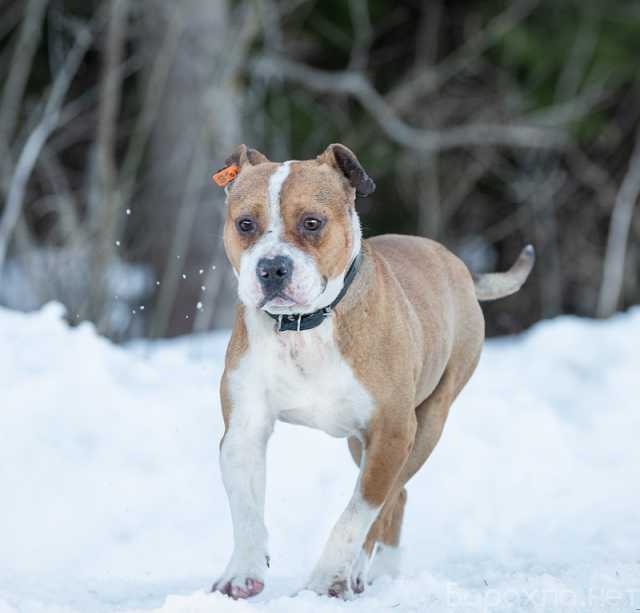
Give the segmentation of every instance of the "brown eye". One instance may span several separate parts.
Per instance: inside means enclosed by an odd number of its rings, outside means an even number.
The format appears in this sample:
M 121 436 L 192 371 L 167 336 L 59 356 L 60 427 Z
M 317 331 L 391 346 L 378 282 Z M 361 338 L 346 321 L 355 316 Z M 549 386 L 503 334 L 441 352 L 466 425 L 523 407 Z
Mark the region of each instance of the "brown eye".
M 320 219 L 313 217 L 306 217 L 303 221 L 303 226 L 306 231 L 311 232 L 316 232 L 322 228 L 324 222 Z
M 256 224 L 251 218 L 245 217 L 237 220 L 236 224 L 238 231 L 242 234 L 251 234 L 255 232 L 257 228 Z

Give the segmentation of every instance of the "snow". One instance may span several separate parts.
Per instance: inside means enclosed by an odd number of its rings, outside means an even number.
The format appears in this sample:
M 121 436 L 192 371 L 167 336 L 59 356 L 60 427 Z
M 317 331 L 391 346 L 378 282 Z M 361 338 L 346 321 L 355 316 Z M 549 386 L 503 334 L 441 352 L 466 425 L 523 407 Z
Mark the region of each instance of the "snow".
M 399 578 L 382 577 L 354 601 L 345 603 L 301 591 L 330 530 L 352 490 L 356 473 L 344 442 L 305 428 L 279 425 L 270 445 L 267 508 L 272 566 L 265 592 L 252 602 L 237 602 L 205 591 L 223 569 L 232 548 L 229 514 L 217 464 L 217 445 L 223 428 L 216 394 L 227 336 L 222 333 L 120 348 L 97 336 L 89 324 L 70 329 L 62 320 L 62 307 L 52 304 L 31 315 L 0 309 L 0 613 L 200 612 L 269 613 L 455 611 L 632 611 L 640 609 L 640 413 L 638 402 L 640 387 L 640 307 L 603 323 L 567 317 L 541 323 L 520 337 L 488 342 L 479 369 L 455 405 L 442 440 L 429 462 L 411 483 L 403 539 L 404 560 Z

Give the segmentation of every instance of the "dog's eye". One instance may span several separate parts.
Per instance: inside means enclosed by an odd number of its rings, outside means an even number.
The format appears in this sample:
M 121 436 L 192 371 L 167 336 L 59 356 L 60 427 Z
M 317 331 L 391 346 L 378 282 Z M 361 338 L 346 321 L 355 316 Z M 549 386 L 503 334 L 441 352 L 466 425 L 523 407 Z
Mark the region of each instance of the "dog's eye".
M 257 228 L 256 223 L 252 219 L 247 217 L 243 217 L 236 221 L 236 225 L 239 232 L 243 234 L 251 234 L 255 232 Z
M 307 217 L 303 220 L 303 226 L 306 231 L 311 232 L 316 232 L 321 229 L 324 224 L 323 220 L 311 216 Z

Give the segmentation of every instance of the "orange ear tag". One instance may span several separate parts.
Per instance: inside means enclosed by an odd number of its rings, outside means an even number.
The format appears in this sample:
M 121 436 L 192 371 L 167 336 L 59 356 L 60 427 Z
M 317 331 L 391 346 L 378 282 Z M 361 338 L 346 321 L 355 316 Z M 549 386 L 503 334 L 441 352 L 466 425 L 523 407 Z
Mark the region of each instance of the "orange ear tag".
M 215 173 L 212 177 L 213 181 L 220 187 L 224 187 L 234 180 L 238 174 L 240 169 L 237 165 L 232 165 L 222 169 Z

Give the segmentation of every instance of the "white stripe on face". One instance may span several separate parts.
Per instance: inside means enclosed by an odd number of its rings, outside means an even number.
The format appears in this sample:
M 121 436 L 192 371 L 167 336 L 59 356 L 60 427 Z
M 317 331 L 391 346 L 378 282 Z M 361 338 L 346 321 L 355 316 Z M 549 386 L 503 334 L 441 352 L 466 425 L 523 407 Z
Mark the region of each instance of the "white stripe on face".
M 291 161 L 287 161 L 278 166 L 268 179 L 267 194 L 268 217 L 266 230 L 257 242 L 241 256 L 238 291 L 241 301 L 248 306 L 255 306 L 262 301 L 262 289 L 257 279 L 256 272 L 257 265 L 261 258 L 279 255 L 286 255 L 295 260 L 296 250 L 281 239 L 284 228 L 281 209 L 281 194 L 284 183 L 289 175 Z
M 290 172 L 290 161 L 282 163 L 275 172 L 271 176 L 269 180 L 268 189 L 269 215 L 269 224 L 267 232 L 273 232 L 275 240 L 279 239 L 281 234 L 283 225 L 280 207 L 280 198 L 283 185 Z

